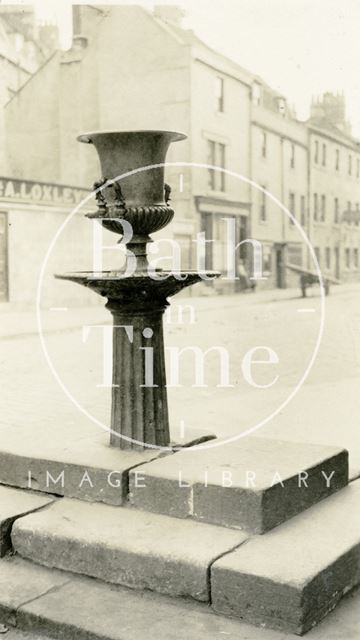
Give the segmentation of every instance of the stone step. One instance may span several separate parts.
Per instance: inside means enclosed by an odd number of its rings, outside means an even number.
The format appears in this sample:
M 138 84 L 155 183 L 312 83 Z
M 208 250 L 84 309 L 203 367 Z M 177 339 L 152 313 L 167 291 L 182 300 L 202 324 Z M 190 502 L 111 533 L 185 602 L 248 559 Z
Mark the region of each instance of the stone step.
M 24 491 L 2 486 L 0 486 L 0 557 L 2 557 L 11 550 L 11 529 L 13 524 L 16 519 L 24 515 L 41 509 L 52 503 L 54 499 L 48 496 L 40 495 L 28 491 Z
M 263 536 L 250 538 L 246 544 L 216 561 L 211 568 L 211 589 L 212 605 L 215 611 L 226 615 L 237 616 L 248 622 L 277 629 L 281 629 L 302 635 L 320 621 L 327 613 L 333 609 L 344 594 L 360 583 L 360 481 L 355 481 L 338 493 Z
M 9 632 L 3 637 L 9 640 L 216 640 L 223 638 L 235 640 L 292 640 L 294 636 L 284 632 L 257 628 L 237 619 L 216 615 L 208 605 L 184 599 L 173 599 L 150 592 L 139 592 L 106 584 L 96 580 L 45 568 L 14 556 L 0 560 L 0 622 L 9 627 Z M 360 623 L 360 592 L 344 599 L 343 606 L 338 607 L 337 611 L 310 633 L 311 640 L 346 640 L 358 638 Z
M 161 515 L 143 512 L 127 508 L 95 504 L 64 498 L 51 505 L 45 512 L 34 513 L 15 522 L 12 532 L 12 545 L 18 554 L 39 564 L 98 578 L 111 583 L 141 589 L 149 589 L 172 596 L 188 596 L 200 601 L 209 601 L 209 568 L 216 559 L 243 543 L 247 536 L 243 532 L 187 520 L 180 520 Z
M 253 437 L 247 437 L 226 445 L 211 442 L 194 449 L 182 450 L 171 456 L 156 459 L 131 470 L 129 474 L 130 502 L 136 508 L 180 518 L 190 518 L 209 523 L 238 528 L 253 533 L 262 533 L 269 530 L 344 487 L 348 481 L 348 452 L 338 448 Z
M 119 584 L 137 590 L 149 590 L 173 597 L 189 597 L 201 602 L 211 603 L 215 613 L 239 617 L 249 623 L 293 633 L 302 634 L 320 621 L 338 602 L 342 596 L 360 582 L 360 481 L 353 483 L 336 494 L 264 535 L 248 537 L 241 531 L 124 508 L 82 502 L 69 499 L 61 499 L 42 510 L 17 519 L 14 524 L 11 537 L 14 549 L 18 554 L 39 564 L 97 578 L 109 583 L 109 589 Z M 0 602 L 2 588 L 0 574 Z
M 269 631 L 260 636 L 257 628 L 215 614 L 208 605 L 189 600 L 173 599 L 150 592 L 140 592 L 103 583 L 99 581 L 41 567 L 15 556 L 0 561 L 0 621 L 11 629 L 3 638 L 22 640 L 108 640 L 216 640 L 220 638 L 256 640 L 285 640 L 285 635 Z M 320 640 L 328 640 L 324 632 Z

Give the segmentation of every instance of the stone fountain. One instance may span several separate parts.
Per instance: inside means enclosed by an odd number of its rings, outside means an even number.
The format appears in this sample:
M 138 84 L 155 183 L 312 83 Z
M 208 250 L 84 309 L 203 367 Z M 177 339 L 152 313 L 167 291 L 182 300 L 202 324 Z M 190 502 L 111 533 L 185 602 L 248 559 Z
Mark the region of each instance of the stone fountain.
M 94 185 L 98 209 L 87 216 L 98 220 L 105 228 L 119 234 L 124 235 L 124 227 L 131 225 L 132 237 L 126 244 L 127 256 L 125 267 L 116 271 L 70 273 L 56 276 L 88 287 L 108 299 L 106 306 L 113 315 L 113 374 L 110 445 L 122 449 L 144 449 L 148 445 L 167 447 L 171 443 L 167 398 L 163 330 L 163 314 L 169 303 L 167 298 L 202 279 L 198 272 L 174 272 L 150 268 L 147 257 L 147 244 L 152 241 L 149 234 L 165 227 L 174 218 L 174 210 L 170 204 L 171 189 L 164 181 L 165 159 L 170 143 L 186 139 L 185 135 L 177 132 L 148 130 L 125 132 L 94 132 L 79 136 L 78 141 L 94 145 L 99 156 L 103 178 Z M 152 373 L 149 379 L 145 363 L 145 347 L 152 347 Z

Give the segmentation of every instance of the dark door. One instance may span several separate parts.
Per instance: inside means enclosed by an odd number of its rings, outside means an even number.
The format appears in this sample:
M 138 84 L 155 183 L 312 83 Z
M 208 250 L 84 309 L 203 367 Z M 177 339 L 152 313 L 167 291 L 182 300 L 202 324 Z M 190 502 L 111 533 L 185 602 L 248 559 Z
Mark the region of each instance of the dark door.
M 335 261 L 335 277 L 338 279 L 340 279 L 340 256 L 339 247 L 335 247 L 334 251 Z
M 213 213 L 201 213 L 201 231 L 205 233 L 205 241 L 214 240 L 213 233 Z M 205 247 L 205 269 L 213 269 L 213 242 L 206 242 Z
M 248 243 L 243 242 L 248 239 L 247 232 L 247 216 L 239 216 L 238 219 L 238 242 L 244 243 L 240 245 L 240 258 L 246 261 L 248 257 Z
M 285 246 L 276 245 L 275 249 L 276 261 L 276 286 L 279 288 L 286 288 L 285 268 L 286 270 L 285 261 Z
M 8 254 L 7 231 L 7 213 L 3 212 L 0 212 L 0 301 L 8 301 Z

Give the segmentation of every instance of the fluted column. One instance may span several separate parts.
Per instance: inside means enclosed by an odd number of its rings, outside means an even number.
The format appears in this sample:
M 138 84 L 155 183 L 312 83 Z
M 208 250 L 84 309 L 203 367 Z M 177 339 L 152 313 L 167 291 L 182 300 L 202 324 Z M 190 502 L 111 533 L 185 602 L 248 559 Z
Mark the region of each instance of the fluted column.
M 125 309 L 110 300 L 107 305 L 113 316 L 114 323 L 113 340 L 113 377 L 110 445 L 122 449 L 145 449 L 144 443 L 168 447 L 170 441 L 167 396 L 162 317 L 166 305 L 152 309 L 146 308 Z

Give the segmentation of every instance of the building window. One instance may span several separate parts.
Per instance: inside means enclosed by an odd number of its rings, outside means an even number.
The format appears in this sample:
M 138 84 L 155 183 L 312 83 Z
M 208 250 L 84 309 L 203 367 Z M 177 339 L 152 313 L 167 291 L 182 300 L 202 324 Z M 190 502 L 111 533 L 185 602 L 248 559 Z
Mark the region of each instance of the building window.
M 358 248 L 354 248 L 354 264 L 355 268 L 358 268 L 359 266 L 359 253 Z
M 352 220 L 351 202 L 349 201 L 347 201 L 347 208 L 345 218 L 345 220 L 347 224 L 351 224 Z
M 324 222 L 326 218 L 326 197 L 327 196 L 323 195 L 321 197 L 321 221 Z
M 325 259 L 326 269 L 330 270 L 331 268 L 331 251 L 330 247 L 326 247 L 325 252 Z
M 321 262 L 321 258 L 320 249 L 319 247 L 314 247 L 314 250 L 317 261 L 320 267 Z
M 295 217 L 295 194 L 292 192 L 290 192 L 289 195 L 289 210 L 293 217 L 290 217 L 290 223 L 293 224 L 294 224 L 294 222 L 293 218 L 296 218 Z
M 319 143 L 316 139 L 315 143 L 315 147 L 314 158 L 315 163 L 318 164 L 319 160 Z
M 335 152 L 335 170 L 338 171 L 339 171 L 340 167 L 340 153 L 339 149 L 336 149 Z
M 267 135 L 265 131 L 262 131 L 261 136 L 261 154 L 263 158 L 266 158 L 267 154 Z
M 216 77 L 215 91 L 216 101 L 216 110 L 221 113 L 224 112 L 224 79 L 220 76 Z
M 339 200 L 336 196 L 334 199 L 334 223 L 337 224 L 339 223 Z
M 326 166 L 326 146 L 324 143 L 322 146 L 322 166 Z
M 347 248 L 345 250 L 345 264 L 347 269 L 350 269 L 351 263 L 350 250 L 351 249 Z
M 358 158 L 357 157 L 356 168 L 356 177 L 359 178 L 360 176 L 360 159 Z
M 290 163 L 290 167 L 293 168 L 295 167 L 295 147 L 294 143 L 291 143 L 291 148 Z
M 349 155 L 348 160 L 348 175 L 351 176 L 352 174 L 352 157 L 353 156 Z
M 225 150 L 226 148 L 224 144 L 210 140 L 208 140 L 208 162 L 211 166 L 209 169 L 209 185 L 211 190 L 218 191 L 225 191 L 225 173 L 217 170 L 211 167 L 216 167 L 225 168 Z
M 265 222 L 267 220 L 266 201 L 266 196 L 265 191 L 261 191 L 260 194 L 260 206 L 259 217 L 261 222 Z M 266 189 L 267 188 L 263 185 L 262 184 L 262 189 Z
M 301 220 L 301 224 L 304 228 L 305 227 L 306 221 L 305 199 L 305 197 L 303 194 L 300 199 L 300 206 Z
M 313 198 L 313 217 L 316 222 L 318 219 L 318 194 L 316 193 L 314 193 Z

